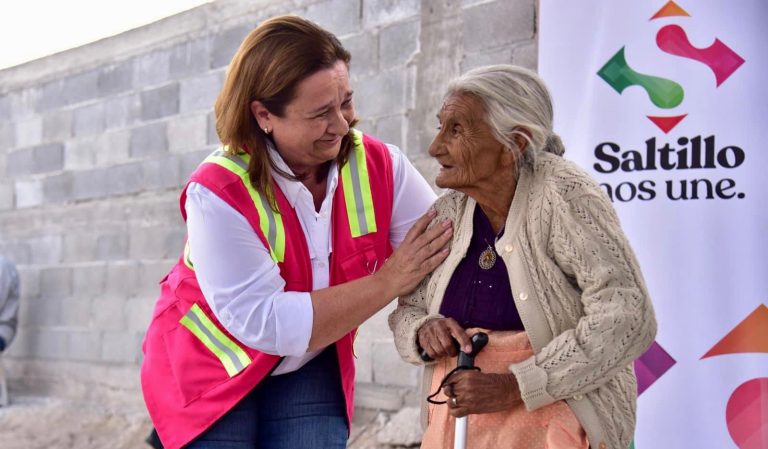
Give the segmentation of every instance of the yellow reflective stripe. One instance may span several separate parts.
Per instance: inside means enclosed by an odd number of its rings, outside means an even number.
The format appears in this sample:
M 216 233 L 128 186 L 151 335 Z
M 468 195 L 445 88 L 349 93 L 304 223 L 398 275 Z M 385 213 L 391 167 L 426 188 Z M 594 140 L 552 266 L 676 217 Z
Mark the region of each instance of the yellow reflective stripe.
M 348 166 L 350 162 L 348 161 L 341 169 L 341 183 L 344 187 L 344 203 L 347 208 L 347 217 L 349 220 L 349 230 L 353 237 L 358 237 L 361 235 L 360 230 L 360 223 L 357 218 L 357 206 L 355 203 L 355 191 L 352 187 L 352 183 L 350 171 Z
M 283 222 L 280 214 L 274 214 L 266 198 L 262 195 L 259 195 L 252 187 L 248 190 L 250 192 L 259 215 L 260 227 L 262 231 L 267 239 L 270 249 L 270 253 L 274 261 L 279 262 L 284 261 L 285 251 L 285 243 Z
M 229 376 L 231 377 L 237 374 L 251 363 L 251 359 L 234 341 L 230 339 L 217 328 L 214 324 L 203 312 L 197 304 L 193 304 L 190 310 L 181 318 L 180 323 L 193 333 L 222 363 Z
M 223 150 L 219 149 L 206 158 L 204 162 L 215 163 L 239 176 L 246 188 L 259 215 L 259 225 L 268 242 L 268 249 L 273 260 L 277 263 L 285 261 L 285 232 L 281 214 L 273 211 L 266 196 L 256 191 L 249 178 L 247 169 L 251 156 L 245 153 L 235 156 L 227 156 Z
M 352 237 L 357 237 L 377 231 L 374 208 L 365 154 L 365 150 L 362 140 L 362 133 L 357 130 L 352 130 L 354 147 L 350 153 L 349 161 L 341 168 L 341 174 L 346 208 Z
M 361 235 L 357 212 L 357 210 L 351 178 L 351 174 L 348 166 L 350 162 L 348 161 L 341 170 L 342 183 L 348 219 L 352 237 L 357 237 Z
M 276 236 L 275 245 L 276 251 L 275 249 L 276 262 L 283 262 L 285 259 L 286 237 L 284 229 L 284 226 L 281 214 L 272 214 L 275 220 L 275 224 L 277 229 Z
M 359 328 L 356 328 L 355 331 L 352 341 L 352 350 L 354 358 L 357 359 L 358 357 L 355 347 L 356 340 L 359 333 Z
M 243 163 L 242 158 L 238 161 L 236 156 L 229 157 L 221 150 L 216 150 L 203 161 L 205 163 L 214 163 L 226 168 L 241 177 L 244 173 L 247 177 L 247 164 L 244 168 L 241 164 Z
M 283 262 L 285 259 L 285 232 L 282 217 L 280 213 L 275 213 L 269 204 L 268 198 L 254 189 L 247 172 L 247 167 L 250 162 L 250 155 L 246 153 L 241 153 L 240 158 L 245 167 L 240 175 L 256 207 L 259 214 L 260 227 L 262 231 L 267 238 L 270 248 L 269 248 L 272 259 L 276 262 Z
M 239 372 L 230 359 L 209 337 L 195 322 L 186 315 L 180 320 L 180 323 L 196 336 L 222 363 L 230 378 Z
M 354 129 L 353 134 L 355 141 L 355 147 L 359 155 L 358 160 L 358 168 L 360 183 L 360 187 L 362 190 L 362 196 L 365 216 L 369 233 L 376 232 L 377 229 L 370 183 L 367 167 L 367 160 L 365 156 L 365 151 L 362 140 L 362 133 Z
M 183 259 L 184 263 L 189 269 L 194 271 L 194 267 L 190 257 L 190 247 L 188 241 L 187 241 L 184 248 Z

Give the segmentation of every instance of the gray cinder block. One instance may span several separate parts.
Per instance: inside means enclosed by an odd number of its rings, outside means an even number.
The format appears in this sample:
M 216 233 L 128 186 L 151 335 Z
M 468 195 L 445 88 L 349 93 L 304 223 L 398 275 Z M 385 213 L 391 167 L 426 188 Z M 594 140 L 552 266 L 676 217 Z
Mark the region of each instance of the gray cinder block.
M 170 84 L 141 92 L 141 118 L 146 121 L 157 119 L 177 114 L 179 111 L 179 84 L 174 82 Z
M 42 142 L 43 131 L 42 120 L 39 116 L 37 116 L 18 122 L 15 125 L 16 147 L 27 147 L 37 145 Z
M 63 163 L 64 149 L 62 143 L 51 143 L 36 146 L 31 148 L 26 148 L 14 151 L 7 155 L 6 166 L 6 172 L 8 176 L 19 176 L 43 173 L 59 170 L 63 168 Z
M 309 5 L 304 17 L 314 22 L 338 36 L 359 31 L 361 24 L 360 10 L 361 8 L 361 0 L 328 0 Z
M 73 112 L 69 109 L 62 110 L 59 110 L 43 116 L 42 121 L 42 125 L 43 141 L 47 142 L 56 141 L 65 141 L 72 136 Z
M 99 91 L 99 96 L 103 97 L 131 90 L 133 86 L 134 76 L 134 65 L 136 62 L 133 58 L 119 63 L 109 65 L 101 68 L 99 73 L 97 82 Z
M 421 1 L 417 0 L 366 0 L 363 5 L 363 11 L 364 25 L 367 27 L 379 26 L 407 19 L 419 15 L 421 10 Z
M 194 111 L 208 111 L 213 109 L 215 101 L 221 89 L 223 82 L 223 74 L 220 70 L 181 81 L 180 110 L 183 113 Z
M 91 135 L 101 133 L 105 128 L 105 111 L 103 102 L 100 102 L 81 107 L 74 110 L 72 130 L 73 135 L 77 137 Z
M 131 93 L 126 95 L 106 99 L 104 105 L 105 125 L 106 129 L 121 128 L 132 125 L 141 119 L 141 99 L 140 95 Z
M 420 21 L 416 20 L 412 20 L 407 22 L 398 23 L 381 30 L 379 36 L 379 56 L 381 61 L 388 67 L 400 66 L 404 65 L 415 55 L 419 48 L 419 43 Z
M 212 40 L 212 44 L 210 49 L 211 53 L 211 68 L 217 68 L 228 65 L 240 44 L 243 40 L 254 27 L 250 25 L 243 25 L 237 27 L 231 28 L 223 31 L 215 35 Z
M 171 48 L 169 52 L 169 69 L 171 78 L 176 79 L 205 72 L 210 68 L 210 53 L 209 48 L 210 40 L 207 36 L 205 37 L 181 43 Z
M 466 8 L 463 12 L 463 48 L 466 53 L 497 47 L 532 38 L 535 31 L 535 4 L 529 0 L 499 0 Z
M 131 158 L 137 158 L 166 153 L 168 149 L 167 132 L 167 122 L 158 122 L 132 129 L 130 139 L 129 154 Z

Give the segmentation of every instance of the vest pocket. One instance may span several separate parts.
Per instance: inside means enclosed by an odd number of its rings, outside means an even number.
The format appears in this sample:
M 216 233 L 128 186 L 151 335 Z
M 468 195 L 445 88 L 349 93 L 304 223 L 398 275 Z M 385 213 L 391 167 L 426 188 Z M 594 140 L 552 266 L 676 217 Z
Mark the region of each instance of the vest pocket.
M 180 324 L 177 327 L 165 333 L 162 337 L 168 356 L 171 372 L 186 406 L 206 392 L 229 379 L 227 372 L 218 359 L 185 327 Z
M 172 374 L 178 386 L 185 403 L 188 404 L 206 392 L 240 373 L 251 363 L 251 359 L 244 349 L 220 330 L 196 303 L 180 318 L 177 326 L 162 335 Z
M 339 263 L 346 281 L 354 280 L 369 275 L 373 274 L 379 270 L 384 264 L 386 251 L 386 242 L 382 243 L 372 244 L 357 251 L 343 260 Z

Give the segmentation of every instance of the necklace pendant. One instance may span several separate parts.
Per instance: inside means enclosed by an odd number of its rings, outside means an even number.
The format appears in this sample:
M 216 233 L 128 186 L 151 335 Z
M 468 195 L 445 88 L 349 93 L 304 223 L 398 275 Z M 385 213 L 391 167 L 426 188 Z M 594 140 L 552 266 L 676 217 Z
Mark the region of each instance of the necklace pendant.
M 489 270 L 495 265 L 496 259 L 496 254 L 493 248 L 489 245 L 481 254 L 479 258 L 478 263 L 481 269 L 485 270 Z

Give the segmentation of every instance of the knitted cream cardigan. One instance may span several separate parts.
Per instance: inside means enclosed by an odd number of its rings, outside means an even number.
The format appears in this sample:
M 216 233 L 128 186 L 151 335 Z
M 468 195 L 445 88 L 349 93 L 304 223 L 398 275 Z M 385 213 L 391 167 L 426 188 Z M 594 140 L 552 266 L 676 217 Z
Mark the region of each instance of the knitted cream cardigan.
M 527 409 L 533 410 L 561 399 L 566 400 L 586 430 L 592 449 L 627 449 L 633 439 L 636 403 L 636 382 L 632 363 L 653 341 L 656 331 L 654 312 L 639 267 L 610 202 L 596 183 L 572 162 L 551 154 L 541 154 L 532 168 L 522 168 L 503 234 L 495 246 L 508 271 L 515 303 L 536 355 L 509 368 L 516 377 Z M 466 253 L 472 234 L 472 219 L 476 201 L 453 190 L 440 197 L 435 204 L 438 214 L 435 224 L 448 217 L 454 224 L 451 254 L 411 295 L 400 297 L 396 310 L 388 317 L 398 351 L 406 361 L 420 365 L 416 340 L 417 330 L 428 320 L 438 317 L 443 296 L 453 272 Z M 427 364 L 422 382 L 422 421 L 426 424 L 426 389 L 430 387 L 433 368 Z

